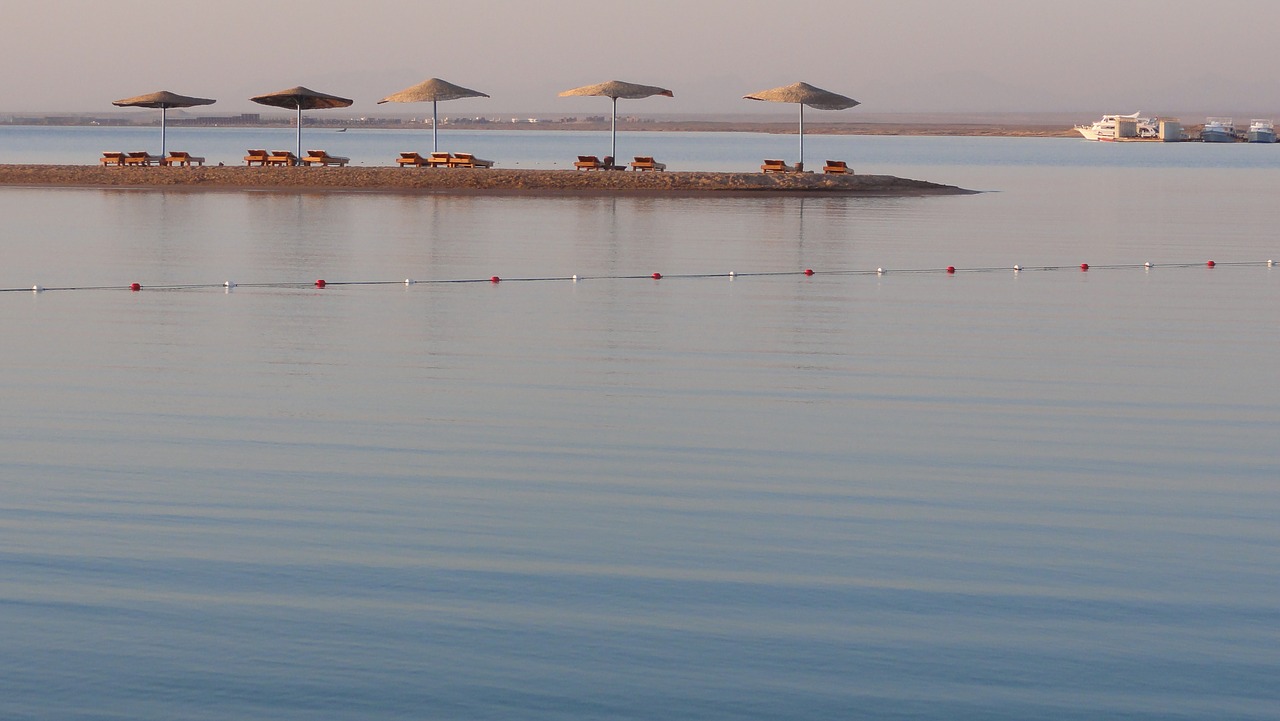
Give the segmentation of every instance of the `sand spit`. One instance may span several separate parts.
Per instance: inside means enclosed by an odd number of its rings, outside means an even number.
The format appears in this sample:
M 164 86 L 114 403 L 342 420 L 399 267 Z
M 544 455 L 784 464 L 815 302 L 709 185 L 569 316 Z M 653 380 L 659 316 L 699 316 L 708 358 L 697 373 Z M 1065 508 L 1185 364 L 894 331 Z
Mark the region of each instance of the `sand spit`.
M 382 167 L 255 167 L 233 166 L 193 167 L 111 167 L 55 165 L 0 165 L 0 186 L 119 187 L 185 190 L 250 190 L 419 192 L 449 194 L 629 194 L 652 195 L 757 194 L 919 195 L 936 194 L 959 194 L 972 192 L 957 187 L 884 175 L 825 175 L 820 173 L 784 174 L 705 172 L 643 172 L 506 169 L 425 169 Z

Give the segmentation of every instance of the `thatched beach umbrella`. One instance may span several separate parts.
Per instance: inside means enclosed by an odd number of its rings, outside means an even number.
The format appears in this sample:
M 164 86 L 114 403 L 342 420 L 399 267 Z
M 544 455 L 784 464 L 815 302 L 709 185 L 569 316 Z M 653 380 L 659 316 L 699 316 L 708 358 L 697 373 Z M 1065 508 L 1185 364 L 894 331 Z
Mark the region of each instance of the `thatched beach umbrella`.
M 297 144 L 296 153 L 298 157 L 302 157 L 301 144 L 302 110 L 348 107 L 354 104 L 352 100 L 322 93 L 300 86 L 250 98 L 254 102 L 265 105 L 297 110 Z
M 438 119 L 437 106 L 438 102 L 473 97 L 491 97 L 484 93 L 459 86 L 437 78 L 431 78 L 423 82 L 382 99 L 377 104 L 392 102 L 432 102 L 433 110 L 433 152 L 438 150 L 437 137 Z
M 802 81 L 794 84 L 763 91 L 744 96 L 745 99 L 773 102 L 794 103 L 799 105 L 799 161 L 802 165 L 804 158 L 803 143 L 804 119 L 803 108 L 807 105 L 816 109 L 829 110 L 841 110 L 857 106 L 859 102 L 848 97 L 815 87 Z
M 586 86 L 560 92 L 559 97 L 578 96 L 598 96 L 611 97 L 613 104 L 611 127 L 611 156 L 616 157 L 616 128 L 617 102 L 618 98 L 631 99 L 639 99 L 655 96 L 673 97 L 672 91 L 659 87 L 642 85 L 614 80 L 594 85 Z
M 161 157 L 166 156 L 166 117 L 168 108 L 184 108 L 211 104 L 217 101 L 212 99 L 198 98 L 179 95 L 168 91 L 160 91 L 152 93 L 115 101 L 111 104 L 121 107 L 134 107 L 157 108 L 162 109 L 161 132 Z

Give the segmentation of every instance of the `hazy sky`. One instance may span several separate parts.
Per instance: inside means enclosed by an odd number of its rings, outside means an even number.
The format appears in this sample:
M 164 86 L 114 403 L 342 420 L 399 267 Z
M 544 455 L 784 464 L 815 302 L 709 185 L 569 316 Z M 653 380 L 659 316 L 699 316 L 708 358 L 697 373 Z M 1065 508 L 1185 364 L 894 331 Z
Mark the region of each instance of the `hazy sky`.
M 374 106 L 377 99 L 433 76 L 486 92 L 493 98 L 454 101 L 441 107 L 454 115 L 528 112 L 607 113 L 607 100 L 555 97 L 560 90 L 615 78 L 674 89 L 675 97 L 620 102 L 623 113 L 792 112 L 740 99 L 746 93 L 801 80 L 860 99 L 859 112 L 1174 112 L 1191 110 L 1221 113 L 1280 110 L 1280 85 L 1274 64 L 1280 1 L 1242 0 L 1215 6 L 1189 0 L 805 0 L 647 0 L 630 3 L 575 0 L 7 0 L 0 11 L 0 111 L 108 111 L 112 100 L 161 89 L 219 99 L 208 111 L 222 113 L 264 110 L 246 98 L 299 84 L 357 100 L 353 112 L 424 112 L 417 106 Z

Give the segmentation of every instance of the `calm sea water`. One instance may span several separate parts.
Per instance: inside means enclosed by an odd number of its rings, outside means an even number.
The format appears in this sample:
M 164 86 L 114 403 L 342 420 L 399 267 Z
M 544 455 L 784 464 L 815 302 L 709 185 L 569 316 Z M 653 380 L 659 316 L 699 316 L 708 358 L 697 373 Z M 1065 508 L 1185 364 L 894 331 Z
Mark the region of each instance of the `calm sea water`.
M 1276 719 L 1280 717 L 1280 391 L 1275 382 L 1278 259 L 1280 148 L 1252 146 L 1121 146 L 1052 139 L 810 138 L 810 158 L 839 153 L 857 167 L 993 191 L 943 198 L 535 198 L 0 188 L 0 288 L 113 287 L 107 289 L 0 292 L 0 384 L 0 718 L 34 719 Z M 651 134 L 653 154 L 730 169 L 791 149 L 794 137 Z M 525 134 L 473 134 L 468 145 L 484 156 L 536 166 L 599 136 L 547 134 L 536 151 Z M 374 161 L 402 140 L 352 130 L 334 151 Z M 40 131 L 0 128 L 0 162 L 24 162 Z M 85 154 L 131 145 L 113 130 L 83 131 Z M 203 131 L 201 147 L 241 152 L 241 131 Z

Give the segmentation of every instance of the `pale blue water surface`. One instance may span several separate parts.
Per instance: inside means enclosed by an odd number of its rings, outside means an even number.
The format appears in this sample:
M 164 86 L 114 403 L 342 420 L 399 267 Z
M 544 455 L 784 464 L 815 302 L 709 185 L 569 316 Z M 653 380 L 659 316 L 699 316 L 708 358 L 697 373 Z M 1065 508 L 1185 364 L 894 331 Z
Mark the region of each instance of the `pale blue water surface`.
M 1280 719 L 1280 393 L 1275 382 L 1279 288 L 1276 148 L 1243 146 L 1118 146 L 1057 139 L 812 138 L 815 156 L 839 152 L 860 168 L 990 190 L 982 195 L 917 198 L 577 198 L 0 188 L 0 288 L 112 288 L 0 292 L 0 398 L 0 719 L 348 719 Z M 759 161 L 763 148 L 795 137 L 656 135 L 669 157 L 685 147 L 717 168 Z M 474 134 L 496 158 L 538 164 L 519 134 Z M 23 152 L 1 128 L 0 161 L 21 163 Z M 85 144 L 91 156 L 119 138 L 102 129 Z M 548 137 L 560 152 L 595 136 Z

